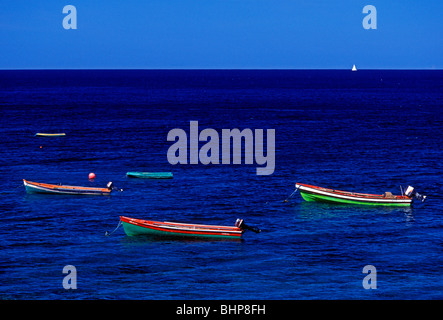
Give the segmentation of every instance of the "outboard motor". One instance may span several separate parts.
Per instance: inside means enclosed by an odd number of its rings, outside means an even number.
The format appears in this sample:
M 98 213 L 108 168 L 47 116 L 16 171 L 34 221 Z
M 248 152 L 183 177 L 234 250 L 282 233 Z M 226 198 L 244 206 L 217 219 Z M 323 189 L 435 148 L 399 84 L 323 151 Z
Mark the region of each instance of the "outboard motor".
M 114 186 L 113 182 L 108 182 L 107 187 L 108 189 L 112 191 L 113 190 L 119 191 L 122 192 L 123 190 L 124 189 L 120 189 Z
M 405 192 L 405 195 L 412 198 L 413 197 L 414 197 L 422 202 L 424 202 L 428 196 L 420 194 L 417 192 L 415 190 L 412 186 L 408 186 L 408 187 Z
M 243 230 L 248 230 L 252 231 L 256 233 L 260 233 L 262 231 L 259 228 L 251 226 L 249 226 L 245 224 L 243 219 L 237 219 L 235 225 L 237 227 Z

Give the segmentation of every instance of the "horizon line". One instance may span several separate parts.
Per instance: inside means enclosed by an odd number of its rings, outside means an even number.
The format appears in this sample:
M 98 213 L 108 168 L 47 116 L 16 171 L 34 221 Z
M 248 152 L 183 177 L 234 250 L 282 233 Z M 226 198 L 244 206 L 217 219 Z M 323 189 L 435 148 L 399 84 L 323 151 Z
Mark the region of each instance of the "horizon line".
M 187 70 L 191 71 L 208 70 L 206 71 L 215 70 L 220 71 L 224 70 L 228 71 L 233 70 L 246 70 L 244 71 L 253 70 L 264 70 L 262 71 L 269 70 L 269 71 L 274 70 L 288 71 L 295 70 L 347 70 L 351 71 L 351 68 L 0 68 L 0 71 L 32 71 L 30 70 L 39 71 L 48 71 L 67 70 L 71 71 L 78 70 L 98 70 L 103 71 L 110 70 L 108 71 L 123 70 L 133 70 L 148 71 L 150 70 L 155 71 L 180 70 L 187 71 Z M 382 70 L 405 70 L 430 71 L 432 70 L 439 71 L 443 70 L 443 68 L 360 68 L 356 70 L 359 71 Z

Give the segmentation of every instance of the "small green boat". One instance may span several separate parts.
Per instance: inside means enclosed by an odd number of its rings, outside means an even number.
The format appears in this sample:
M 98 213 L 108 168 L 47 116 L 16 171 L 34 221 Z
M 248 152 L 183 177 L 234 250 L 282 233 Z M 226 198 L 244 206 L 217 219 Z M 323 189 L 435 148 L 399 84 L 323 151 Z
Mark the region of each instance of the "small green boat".
M 125 232 L 128 236 L 136 236 L 140 235 L 151 236 L 187 237 L 198 237 L 223 238 L 240 239 L 245 230 L 250 230 L 256 233 L 262 232 L 256 227 L 247 226 L 242 219 L 237 219 L 234 227 L 227 226 L 192 224 L 172 222 L 166 222 L 143 220 L 120 216 L 121 221 Z
M 412 197 L 414 196 L 423 202 L 426 198 L 426 197 L 413 192 L 414 188 L 409 187 L 405 194 L 406 195 L 393 195 L 389 191 L 379 195 L 351 192 L 325 188 L 301 183 L 297 183 L 296 187 L 305 201 L 316 201 L 323 202 L 347 204 L 370 205 L 399 206 L 410 206 L 412 202 Z
M 128 172 L 125 174 L 129 177 L 135 178 L 152 179 L 171 179 L 174 177 L 173 176 L 172 172 Z

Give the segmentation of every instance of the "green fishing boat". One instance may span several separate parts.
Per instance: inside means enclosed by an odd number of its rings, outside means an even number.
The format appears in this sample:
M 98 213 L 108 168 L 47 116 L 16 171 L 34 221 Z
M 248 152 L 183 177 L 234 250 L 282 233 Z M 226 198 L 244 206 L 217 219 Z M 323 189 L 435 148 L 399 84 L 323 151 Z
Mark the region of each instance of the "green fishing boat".
M 128 172 L 125 174 L 129 177 L 133 178 L 152 179 L 171 179 L 174 177 L 173 176 L 172 172 Z
M 181 237 L 198 237 L 223 238 L 240 239 L 241 235 L 247 230 L 250 230 L 256 233 L 262 232 L 256 227 L 247 226 L 242 219 L 237 219 L 235 226 L 226 226 L 210 225 L 194 224 L 171 222 L 165 222 L 137 219 L 121 216 L 120 217 L 125 233 L 129 236 L 139 236 L 137 235 L 154 236 Z
M 301 195 L 305 201 L 313 201 L 335 203 L 347 204 L 370 205 L 397 206 L 410 206 L 414 197 L 423 202 L 426 198 L 426 197 L 415 192 L 413 187 L 408 187 L 404 195 L 394 195 L 390 192 L 386 192 L 383 194 L 370 194 L 351 192 L 331 189 L 299 183 L 295 184 L 296 190 L 299 190 Z

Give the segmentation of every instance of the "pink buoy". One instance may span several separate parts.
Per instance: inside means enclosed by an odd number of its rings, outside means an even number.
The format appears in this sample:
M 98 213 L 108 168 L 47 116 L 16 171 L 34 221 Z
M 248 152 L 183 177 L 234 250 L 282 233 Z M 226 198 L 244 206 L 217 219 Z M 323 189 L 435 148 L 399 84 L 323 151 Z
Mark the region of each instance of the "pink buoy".
M 96 177 L 94 173 L 89 173 L 89 179 L 92 179 L 90 180 L 95 179 L 95 177 Z

